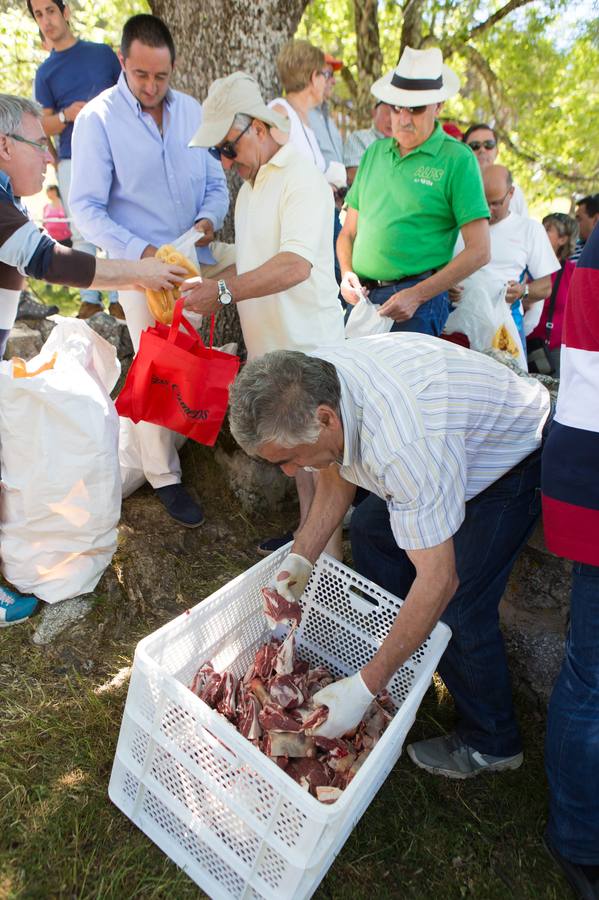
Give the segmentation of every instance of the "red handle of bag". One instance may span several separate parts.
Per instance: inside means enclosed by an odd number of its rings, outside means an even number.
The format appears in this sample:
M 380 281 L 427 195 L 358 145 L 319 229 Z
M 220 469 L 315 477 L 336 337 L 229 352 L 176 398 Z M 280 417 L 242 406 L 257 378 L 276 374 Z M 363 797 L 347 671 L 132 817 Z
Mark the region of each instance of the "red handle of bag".
M 168 338 L 168 343 L 174 343 L 181 324 L 189 335 L 196 342 L 205 349 L 205 345 L 200 335 L 183 314 L 183 298 L 179 298 L 176 302 L 174 307 L 172 323 L 170 327 Z M 215 315 L 212 313 L 210 326 L 209 349 L 212 350 L 215 324 Z

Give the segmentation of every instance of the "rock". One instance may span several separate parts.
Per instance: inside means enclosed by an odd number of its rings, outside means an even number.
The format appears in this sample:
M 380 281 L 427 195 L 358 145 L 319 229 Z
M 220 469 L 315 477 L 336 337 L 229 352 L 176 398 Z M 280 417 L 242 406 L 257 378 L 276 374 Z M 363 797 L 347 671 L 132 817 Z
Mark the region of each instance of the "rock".
M 65 600 L 55 604 L 44 604 L 44 608 L 37 619 L 39 623 L 32 638 L 34 643 L 40 645 L 46 645 L 50 643 L 66 629 L 89 614 L 93 608 L 95 600 L 94 595 L 87 595 Z
M 258 512 L 269 512 L 281 508 L 286 496 L 294 484 L 293 480 L 284 475 L 278 467 L 258 459 L 253 459 L 240 450 L 236 450 L 229 454 L 217 446 L 215 454 L 217 464 L 223 469 L 228 486 L 239 500 L 244 512 L 249 515 Z
M 12 329 L 8 340 L 5 354 L 5 358 L 19 357 L 25 360 L 29 360 L 40 352 L 43 343 L 43 339 L 38 331 L 33 329 L 19 321 L 15 323 Z
M 547 705 L 556 679 L 562 664 L 564 652 L 564 637 L 559 633 L 539 627 L 532 626 L 526 627 L 516 623 L 509 625 L 504 624 L 503 630 L 509 661 L 510 669 L 514 683 L 525 693 L 533 697 L 543 708 Z
M 89 327 L 104 338 L 116 348 L 119 360 L 133 356 L 133 347 L 127 326 L 125 321 L 117 319 L 110 315 L 104 312 L 99 312 L 86 320 Z

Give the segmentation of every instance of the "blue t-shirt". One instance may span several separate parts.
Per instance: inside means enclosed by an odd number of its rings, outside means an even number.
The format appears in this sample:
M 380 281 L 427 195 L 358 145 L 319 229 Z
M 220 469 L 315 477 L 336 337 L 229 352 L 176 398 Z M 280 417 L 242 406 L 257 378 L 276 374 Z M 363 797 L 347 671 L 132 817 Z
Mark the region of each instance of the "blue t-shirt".
M 104 90 L 113 86 L 118 80 L 122 68 L 116 55 L 108 45 L 80 40 L 67 50 L 59 51 L 52 50 L 49 56 L 37 70 L 35 80 L 35 98 L 44 107 L 58 112 L 75 101 L 87 101 L 92 99 Z M 60 159 L 70 159 L 73 123 L 69 123 L 59 135 L 58 155 Z

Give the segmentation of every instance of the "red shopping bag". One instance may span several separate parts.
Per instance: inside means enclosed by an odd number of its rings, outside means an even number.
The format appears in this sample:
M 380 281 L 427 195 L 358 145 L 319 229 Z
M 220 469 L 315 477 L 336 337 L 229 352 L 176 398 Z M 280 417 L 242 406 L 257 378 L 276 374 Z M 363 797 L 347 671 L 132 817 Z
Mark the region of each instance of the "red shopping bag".
M 118 414 L 135 422 L 144 421 L 163 426 L 203 444 L 214 445 L 228 406 L 229 388 L 239 369 L 239 358 L 212 348 L 214 321 L 212 316 L 209 349 L 182 314 L 183 304 L 181 299 L 176 302 L 171 327 L 158 323 L 142 332 L 139 349 L 129 370 L 125 384 L 116 401 Z M 179 330 L 181 323 L 188 333 Z

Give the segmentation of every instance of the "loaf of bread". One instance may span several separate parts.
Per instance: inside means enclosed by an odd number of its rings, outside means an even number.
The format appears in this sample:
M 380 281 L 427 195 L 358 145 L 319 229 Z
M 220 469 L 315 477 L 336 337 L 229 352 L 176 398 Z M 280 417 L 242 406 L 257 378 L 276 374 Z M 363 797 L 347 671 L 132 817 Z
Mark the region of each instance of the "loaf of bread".
M 158 291 L 146 290 L 147 303 L 149 310 L 157 322 L 168 325 L 172 324 L 174 305 L 180 294 L 180 290 L 176 287 L 169 290 L 162 289 Z M 200 275 L 199 269 L 190 260 L 171 245 L 167 244 L 160 247 L 155 256 L 163 262 L 180 266 L 188 272 L 189 277 Z

